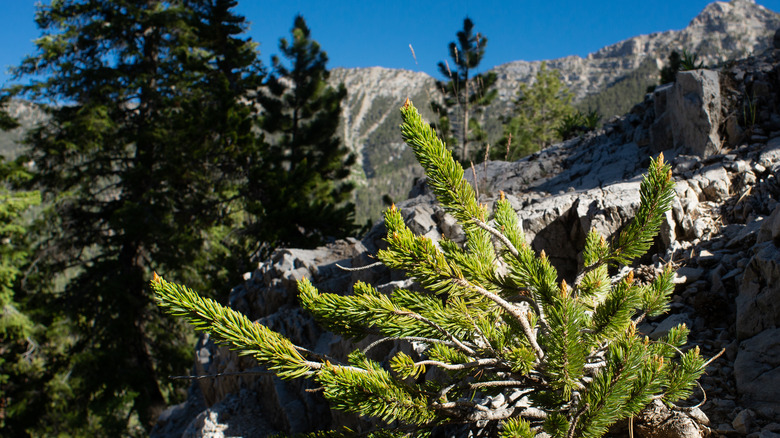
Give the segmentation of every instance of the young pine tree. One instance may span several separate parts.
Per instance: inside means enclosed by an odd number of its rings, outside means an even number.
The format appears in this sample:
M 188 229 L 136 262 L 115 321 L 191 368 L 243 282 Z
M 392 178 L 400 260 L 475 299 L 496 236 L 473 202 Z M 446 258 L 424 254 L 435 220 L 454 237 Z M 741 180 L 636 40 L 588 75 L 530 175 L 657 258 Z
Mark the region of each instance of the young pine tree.
M 553 69 L 548 69 L 544 61 L 537 73 L 533 84 L 522 84 L 515 105 L 515 115 L 505 121 L 504 130 L 504 136 L 493 153 L 497 155 L 504 154 L 509 149 L 506 159 L 515 160 L 547 147 L 557 140 L 561 140 L 559 129 L 567 117 L 572 115 L 575 111 L 571 104 L 572 96 L 561 79 L 559 72 Z
M 477 117 L 481 111 L 495 99 L 497 91 L 494 87 L 497 77 L 495 73 L 490 73 L 474 75 L 474 71 L 478 66 L 484 56 L 488 39 L 480 33 L 474 33 L 474 23 L 467 17 L 463 24 L 463 29 L 457 33 L 458 41 L 449 43 L 450 57 L 455 65 L 451 66 L 448 61 L 440 62 L 438 66 L 440 73 L 450 80 L 437 83 L 437 87 L 443 94 L 443 106 L 433 101 L 432 106 L 439 119 L 437 125 L 440 134 L 453 149 L 459 146 L 456 155 L 460 161 L 466 163 L 478 152 L 475 148 L 485 144 L 488 135 L 482 128 Z M 450 118 L 450 113 L 455 115 L 454 120 Z M 470 142 L 477 145 L 470 148 Z
M 257 165 L 251 167 L 248 186 L 242 195 L 248 202 L 247 210 L 257 218 L 254 227 L 249 227 L 250 233 L 257 241 L 274 243 L 260 248 L 261 255 L 266 255 L 277 245 L 304 247 L 316 246 L 329 238 L 347 237 L 357 229 L 353 223 L 354 205 L 348 202 L 354 185 L 347 180 L 356 158 L 344 146 L 336 134 L 341 110 L 341 103 L 347 93 L 343 84 L 335 88 L 328 85 L 327 55 L 311 37 L 311 32 L 302 16 L 294 18 L 291 40 L 281 39 L 278 47 L 287 64 L 277 57 L 272 58 L 273 70 L 257 99 L 263 108 L 260 126 L 265 133 L 269 144 L 266 150 L 254 159 Z
M 571 286 L 560 280 L 544 252 L 536 254 L 526 242 L 516 213 L 503 195 L 496 203 L 492 218 L 463 177 L 463 170 L 431 128 L 408 101 L 402 109 L 402 135 L 426 171 L 429 184 L 441 205 L 461 223 L 468 239 L 464 247 L 445 239 L 437 243 L 412 233 L 394 206 L 385 213 L 387 247 L 376 255 L 389 268 L 403 270 L 425 288 L 423 292 L 396 288 L 389 296 L 364 283 L 355 283 L 353 295 L 319 292 L 308 279 L 299 282 L 301 304 L 323 324 L 342 336 L 361 339 L 371 332 L 382 337 L 364 349 L 352 352 L 346 361 L 316 355 L 237 312 L 197 295 L 191 290 L 156 276 L 151 283 L 160 306 L 211 334 L 212 338 L 253 357 L 283 379 L 314 378 L 334 408 L 380 419 L 393 427 L 379 436 L 425 435 L 437 426 L 455 423 L 498 423 L 503 437 L 531 437 L 542 430 L 555 437 L 599 437 L 617 420 L 635 415 L 655 398 L 671 403 L 689 396 L 706 363 L 696 348 L 682 353 L 688 330 L 683 324 L 671 330 L 667 336 L 655 342 L 637 333 L 635 325 L 645 317 L 666 312 L 675 274 L 668 268 L 649 285 L 636 284 L 632 271 L 621 278 L 610 279 L 608 267 L 628 264 L 648 250 L 675 193 L 670 168 L 660 158 L 653 160 L 641 186 L 641 204 L 634 219 L 610 242 L 593 230 L 588 236 L 583 254 L 585 267 Z M 415 357 L 399 352 L 389 360 L 389 366 L 372 358 L 372 349 L 386 340 L 416 342 Z

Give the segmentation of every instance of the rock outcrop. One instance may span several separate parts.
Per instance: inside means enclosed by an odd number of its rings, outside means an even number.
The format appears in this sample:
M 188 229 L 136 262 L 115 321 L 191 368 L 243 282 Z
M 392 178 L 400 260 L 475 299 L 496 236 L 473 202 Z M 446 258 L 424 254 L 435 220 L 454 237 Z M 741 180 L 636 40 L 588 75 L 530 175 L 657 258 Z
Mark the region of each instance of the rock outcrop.
M 634 420 L 634 435 L 641 437 L 694 437 L 708 431 L 717 436 L 773 437 L 780 431 L 780 197 L 780 49 L 725 66 L 722 70 L 680 73 L 677 84 L 652 94 L 627 115 L 614 119 L 596 132 L 556 145 L 517 162 L 488 162 L 467 172 L 483 203 L 491 204 L 502 190 L 520 216 L 533 249 L 546 251 L 564 279 L 575 274 L 586 232 L 593 227 L 610 236 L 633 215 L 639 203 L 639 181 L 651 157 L 662 150 L 673 167 L 677 197 L 651 253 L 634 267 L 638 279 L 650 279 L 668 262 L 679 268 L 670 314 L 646 321 L 638 329 L 655 339 L 682 321 L 692 328 L 688 346 L 698 346 L 705 356 L 723 355 L 712 362 L 700 382 L 708 400 L 699 391 L 686 405 L 704 404 L 698 409 L 671 412 L 657 405 Z M 358 419 L 328 410 L 326 402 L 303 381 L 284 382 L 265 373 L 253 361 L 202 339 L 194 371 L 198 375 L 230 374 L 196 381 L 189 402 L 166 411 L 153 436 L 263 436 L 272 431 L 295 432 L 342 425 L 361 427 Z M 339 268 L 367 266 L 382 245 L 383 225 L 378 223 L 362 240 L 348 239 L 314 250 L 279 249 L 230 293 L 230 305 L 305 347 L 341 358 L 352 349 L 351 343 L 323 330 L 297 306 L 295 281 L 307 276 L 323 291 L 348 292 L 357 279 L 376 285 L 381 292 L 414 285 L 400 274 L 381 267 L 351 272 Z M 463 241 L 463 234 L 453 219 L 438 206 L 423 182 L 417 183 L 409 200 L 398 204 L 409 227 L 420 235 Z M 410 345 L 387 345 L 387 353 Z M 681 138 L 678 129 L 689 130 Z
M 658 116 L 653 124 L 653 145 L 657 151 L 671 148 L 701 157 L 708 157 L 720 152 L 721 144 L 719 130 L 721 122 L 720 82 L 718 73 L 710 70 L 679 71 L 675 82 L 658 88 L 654 91 L 654 111 Z

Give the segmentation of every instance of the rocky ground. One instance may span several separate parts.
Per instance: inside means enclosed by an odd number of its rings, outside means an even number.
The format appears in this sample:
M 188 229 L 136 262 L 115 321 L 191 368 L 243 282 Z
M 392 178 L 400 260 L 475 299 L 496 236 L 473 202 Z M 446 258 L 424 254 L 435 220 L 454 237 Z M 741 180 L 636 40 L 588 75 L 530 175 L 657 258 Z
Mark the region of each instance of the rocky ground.
M 514 163 L 492 162 L 477 166 L 469 176 L 484 203 L 492 203 L 499 191 L 505 192 L 522 219 L 529 241 L 536 250 L 545 249 L 564 278 L 574 277 L 586 232 L 593 227 L 609 236 L 632 216 L 639 203 L 638 185 L 651 157 L 662 151 L 672 165 L 678 197 L 651 252 L 636 269 L 647 281 L 669 262 L 679 270 L 670 313 L 644 323 L 639 329 L 655 339 L 682 321 L 692 328 L 689 346 L 699 346 L 705 356 L 716 357 L 700 381 L 702 388 L 685 405 L 699 408 L 669 413 L 657 405 L 634 421 L 634 435 L 642 437 L 746 436 L 756 438 L 780 438 L 780 180 L 780 49 L 728 65 L 720 72 L 702 70 L 680 73 L 675 84 L 658 89 L 625 116 L 609 120 L 601 130 L 558 145 Z M 275 431 L 291 433 L 342 425 L 361 427 L 358 420 L 329 410 L 323 399 L 304 382 L 282 382 L 266 373 L 250 360 L 203 339 L 198 347 L 194 375 L 223 375 L 195 381 L 188 401 L 163 413 L 153 437 L 182 437 L 264 436 Z M 386 291 L 411 283 L 399 273 L 380 268 L 349 273 L 336 266 L 357 267 L 373 263 L 372 255 L 382 246 L 383 226 L 378 223 L 362 240 L 348 239 L 315 250 L 279 249 L 230 293 L 230 305 L 302 345 L 335 356 L 344 356 L 352 344 L 318 327 L 297 305 L 295 280 L 308 276 L 322 291 L 348 291 L 355 280 L 367 281 Z M 419 182 L 408 200 L 398 205 L 411 229 L 436 240 L 444 235 L 456 240 L 463 237 L 454 219 L 438 208 L 423 182 Z M 616 436 L 626 436 L 626 425 L 616 429 Z

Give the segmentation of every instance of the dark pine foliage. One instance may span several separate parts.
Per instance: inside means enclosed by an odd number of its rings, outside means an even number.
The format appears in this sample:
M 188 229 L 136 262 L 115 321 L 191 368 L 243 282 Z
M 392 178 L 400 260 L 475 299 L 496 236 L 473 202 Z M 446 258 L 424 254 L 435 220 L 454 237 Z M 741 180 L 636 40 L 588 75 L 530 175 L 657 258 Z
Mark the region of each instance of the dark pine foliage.
M 281 38 L 279 45 L 280 52 L 288 63 L 277 57 L 272 58 L 273 70 L 264 89 L 256 98 L 263 108 L 260 125 L 266 134 L 270 145 L 262 155 L 254 158 L 262 165 L 251 166 L 248 184 L 242 194 L 248 202 L 247 210 L 256 217 L 256 222 L 248 228 L 263 242 L 276 242 L 282 245 L 298 247 L 311 247 L 333 238 L 345 237 L 356 231 L 353 221 L 354 205 L 348 201 L 353 189 L 353 184 L 347 181 L 356 158 L 342 144 L 336 133 L 339 121 L 341 103 L 347 93 L 343 84 L 336 88 L 328 86 L 327 55 L 311 37 L 311 32 L 302 16 L 296 16 L 290 40 Z M 266 255 L 271 247 L 258 248 L 261 255 Z
M 669 62 L 669 65 L 665 66 L 661 69 L 660 76 L 660 86 L 668 83 L 673 83 L 675 80 L 676 74 L 681 68 L 682 64 L 682 60 L 680 54 L 676 51 L 672 51 L 668 58 Z

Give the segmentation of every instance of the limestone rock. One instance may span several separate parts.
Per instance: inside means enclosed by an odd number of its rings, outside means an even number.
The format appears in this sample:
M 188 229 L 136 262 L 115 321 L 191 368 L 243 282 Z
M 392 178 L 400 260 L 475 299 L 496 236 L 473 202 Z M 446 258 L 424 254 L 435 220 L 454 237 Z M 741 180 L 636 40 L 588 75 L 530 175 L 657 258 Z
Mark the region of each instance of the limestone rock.
M 754 336 L 765 330 L 780 326 L 780 272 L 780 251 L 771 241 L 756 245 L 756 253 L 746 267 L 739 288 L 739 293 L 736 299 L 737 309 L 736 322 L 737 339 L 746 339 Z
M 688 328 L 692 328 L 693 323 L 690 317 L 685 314 L 675 314 L 666 318 L 660 323 L 655 328 L 649 335 L 650 339 L 657 340 L 664 336 L 666 336 L 671 329 L 683 324 L 687 325 Z
M 777 245 L 780 241 L 780 205 L 778 205 L 767 219 L 763 221 L 756 237 L 756 242 L 761 243 L 769 241 L 773 241 Z
M 734 364 L 734 372 L 737 388 L 741 397 L 742 404 L 769 418 L 780 419 L 780 328 L 772 328 L 761 332 L 755 336 L 740 343 L 736 360 Z
M 693 180 L 699 185 L 701 192 L 706 200 L 716 202 L 723 201 L 729 197 L 731 184 L 729 172 L 721 165 L 714 165 L 701 169 Z
M 707 157 L 720 152 L 721 140 L 718 132 L 721 120 L 721 104 L 720 81 L 718 71 L 700 70 L 678 72 L 675 83 L 656 92 L 656 98 L 666 101 L 665 105 L 658 105 L 664 110 L 662 114 L 656 113 L 656 121 L 653 128 L 653 140 L 654 150 L 659 151 L 674 148 L 694 154 L 701 157 Z
M 698 408 L 696 414 L 692 416 L 683 412 L 670 410 L 666 405 L 657 400 L 650 405 L 650 407 L 638 415 L 634 425 L 634 436 L 641 438 L 702 438 L 704 429 L 708 422 L 707 418 Z M 701 421 L 696 418 L 703 419 L 705 424 L 701 424 Z
M 279 432 L 268 424 L 256 394 L 245 389 L 227 398 L 218 404 L 200 413 L 187 427 L 181 437 L 186 438 L 215 438 L 267 436 Z
M 739 412 L 736 416 L 732 422 L 732 427 L 738 432 L 743 435 L 747 435 L 750 431 L 753 425 L 753 422 L 755 418 L 755 414 L 751 409 L 746 409 Z

